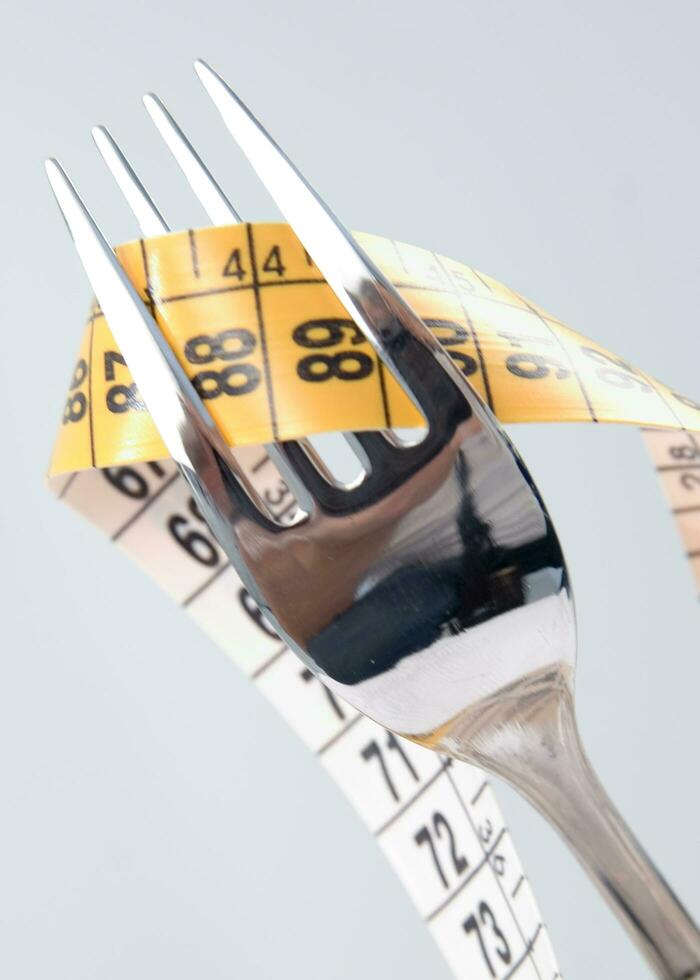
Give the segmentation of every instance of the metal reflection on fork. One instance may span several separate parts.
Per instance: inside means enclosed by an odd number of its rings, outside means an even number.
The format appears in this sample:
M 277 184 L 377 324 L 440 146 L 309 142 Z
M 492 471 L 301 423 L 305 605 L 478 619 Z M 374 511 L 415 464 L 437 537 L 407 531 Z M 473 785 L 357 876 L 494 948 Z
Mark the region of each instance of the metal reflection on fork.
M 700 932 L 621 819 L 596 778 L 581 746 L 572 705 L 576 641 L 572 593 L 557 535 L 530 475 L 500 426 L 417 315 L 355 241 L 223 80 L 202 61 L 196 71 L 233 135 L 347 311 L 422 412 L 429 429 L 420 444 L 405 449 L 378 433 L 355 433 L 352 438 L 364 461 L 364 477 L 348 488 L 330 480 L 307 443 L 287 442 L 270 448 L 302 507 L 302 516 L 291 528 L 275 522 L 221 437 L 188 378 L 59 164 L 47 162 L 49 179 L 91 283 L 153 419 L 217 539 L 253 597 L 289 645 L 326 684 L 361 711 L 397 733 L 498 774 L 523 794 L 563 835 L 659 976 L 675 980 L 700 976 Z M 237 222 L 238 215 L 161 102 L 147 95 L 145 105 L 214 223 Z M 147 234 L 167 232 L 167 226 L 109 134 L 98 129 L 97 143 Z

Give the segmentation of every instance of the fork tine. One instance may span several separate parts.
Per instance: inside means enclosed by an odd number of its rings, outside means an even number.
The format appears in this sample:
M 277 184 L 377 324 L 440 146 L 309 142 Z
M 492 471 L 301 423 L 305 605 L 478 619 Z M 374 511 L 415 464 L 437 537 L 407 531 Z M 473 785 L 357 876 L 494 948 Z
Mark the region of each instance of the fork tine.
M 225 195 L 195 149 L 157 95 L 148 92 L 143 98 L 144 104 L 156 127 L 174 156 L 192 190 L 214 225 L 228 225 L 241 222 L 242 218 Z M 301 439 L 294 443 L 302 447 L 303 453 L 290 454 L 273 444 L 266 446 L 266 450 L 295 496 L 301 508 L 308 513 L 319 503 L 318 495 L 312 489 L 319 481 L 309 479 L 311 472 L 307 464 L 310 459 L 318 472 L 328 479 L 328 472 L 308 439 Z
M 357 457 L 364 461 L 366 467 L 371 471 L 379 471 L 385 466 L 396 464 L 397 454 L 404 451 L 390 438 L 388 433 L 375 431 L 349 432 L 344 435 Z
M 49 181 L 78 253 L 102 309 L 110 324 L 139 389 L 169 450 L 176 450 L 180 439 L 176 429 L 186 406 L 212 429 L 213 422 L 155 321 L 126 275 L 114 253 L 58 161 L 51 159 L 45 162 Z
M 186 179 L 211 221 L 215 225 L 227 225 L 240 223 L 241 218 L 186 136 L 162 102 L 155 93 L 148 93 L 143 98 L 144 105 L 157 129 L 180 167 Z
M 247 575 L 240 558 L 234 529 L 235 507 L 267 526 L 266 507 L 239 467 L 182 367 L 63 169 L 55 159 L 46 160 L 46 170 L 53 191 L 89 280 L 150 413 L 167 448 L 188 483 L 196 501 L 222 547 L 241 575 Z
M 169 231 L 168 225 L 118 145 L 105 126 L 97 126 L 92 129 L 92 135 L 100 153 L 136 218 L 144 236 L 161 235 Z
M 335 293 L 368 339 L 427 418 L 432 414 L 431 398 L 417 399 L 418 392 L 430 388 L 429 380 L 422 376 L 431 371 L 436 359 L 461 393 L 469 388 L 441 346 L 422 321 L 352 237 L 277 144 L 219 75 L 202 60 L 197 60 L 194 68 L 226 125 Z
M 190 187 L 214 225 L 229 225 L 239 223 L 242 219 L 221 189 L 213 176 L 161 100 L 154 93 L 148 93 L 143 98 L 145 106 L 158 130 L 176 159 Z M 292 491 L 301 509 L 310 514 L 319 500 L 312 488 L 318 481 L 310 481 L 308 467 L 304 466 L 305 459 L 316 457 L 308 440 L 302 438 L 299 442 L 305 454 L 292 457 L 273 444 L 267 445 L 266 450 L 285 481 Z

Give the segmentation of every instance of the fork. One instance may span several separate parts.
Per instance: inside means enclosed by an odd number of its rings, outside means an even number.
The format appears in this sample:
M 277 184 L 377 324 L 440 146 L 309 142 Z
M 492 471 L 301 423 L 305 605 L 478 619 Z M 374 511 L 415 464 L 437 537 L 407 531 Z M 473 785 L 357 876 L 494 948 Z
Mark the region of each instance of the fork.
M 345 436 L 363 470 L 360 479 L 347 486 L 334 477 L 308 439 L 271 445 L 268 450 L 298 500 L 299 514 L 291 527 L 279 523 L 247 479 L 169 345 L 60 165 L 47 160 L 48 177 L 92 286 L 162 438 L 219 543 L 265 616 L 300 658 L 335 693 L 390 730 L 450 756 L 476 764 L 506 780 L 539 810 L 567 841 L 658 976 L 675 980 L 700 976 L 700 932 L 624 822 L 594 774 L 578 735 L 574 706 L 576 631 L 572 591 L 559 539 L 534 482 L 502 428 L 419 317 L 365 253 L 227 84 L 203 61 L 194 66 L 223 120 L 346 310 L 422 414 L 426 431 L 409 445 L 391 433 L 359 432 Z M 150 94 L 145 105 L 214 224 L 236 223 L 240 217 L 162 103 Z M 92 134 L 146 234 L 165 234 L 167 225 L 113 138 L 100 126 Z

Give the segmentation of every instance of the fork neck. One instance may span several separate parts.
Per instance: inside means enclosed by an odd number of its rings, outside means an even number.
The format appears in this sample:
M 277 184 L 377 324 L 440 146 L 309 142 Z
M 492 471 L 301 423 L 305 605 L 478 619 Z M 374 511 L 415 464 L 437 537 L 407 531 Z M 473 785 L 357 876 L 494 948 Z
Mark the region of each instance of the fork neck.
M 554 825 L 572 849 L 657 975 L 668 980 L 689 980 L 700 975 L 700 932 L 623 820 L 594 773 L 581 743 L 575 716 L 571 668 L 562 666 L 535 674 L 497 696 L 476 715 L 474 708 L 455 725 L 440 747 L 456 757 L 477 764 L 503 778 L 525 797 Z

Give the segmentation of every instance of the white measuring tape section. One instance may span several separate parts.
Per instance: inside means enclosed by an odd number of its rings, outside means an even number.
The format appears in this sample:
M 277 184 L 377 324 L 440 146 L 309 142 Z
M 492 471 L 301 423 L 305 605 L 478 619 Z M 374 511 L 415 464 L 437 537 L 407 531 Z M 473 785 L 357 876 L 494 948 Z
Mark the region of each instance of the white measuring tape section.
M 551 942 L 492 789 L 480 769 L 461 763 L 450 763 L 433 752 L 389 733 L 333 696 L 278 639 L 263 618 L 199 516 L 188 489 L 171 461 L 86 471 L 53 479 L 52 487 L 62 500 L 93 522 L 167 592 L 237 664 L 315 755 L 354 807 L 394 869 L 457 979 L 470 980 L 517 977 L 529 980 L 554 980 L 559 974 Z M 251 480 L 280 513 L 291 513 L 292 497 L 261 448 L 249 446 L 236 451 Z

